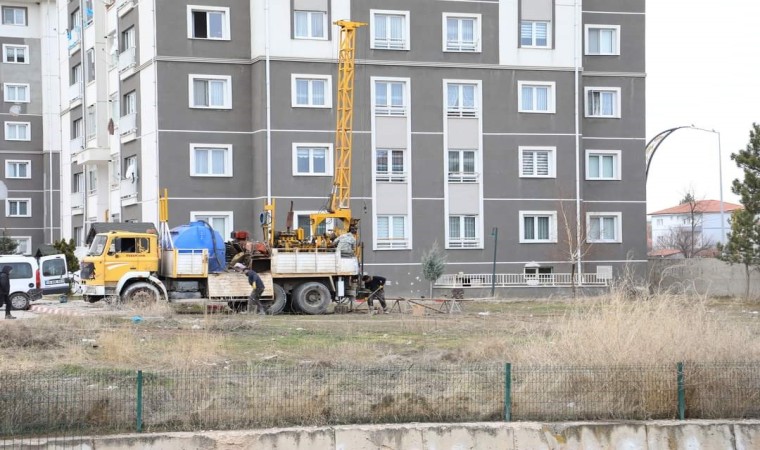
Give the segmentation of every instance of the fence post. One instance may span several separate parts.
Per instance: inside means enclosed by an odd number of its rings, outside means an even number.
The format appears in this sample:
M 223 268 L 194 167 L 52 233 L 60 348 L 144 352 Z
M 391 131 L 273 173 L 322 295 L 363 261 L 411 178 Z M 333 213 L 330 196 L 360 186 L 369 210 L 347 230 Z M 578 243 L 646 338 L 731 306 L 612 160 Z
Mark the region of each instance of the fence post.
M 142 414 L 143 412 L 143 375 L 142 370 L 137 370 L 137 381 L 136 416 L 136 430 L 138 433 L 142 432 L 143 422 Z
M 684 367 L 683 362 L 677 362 L 677 378 L 678 400 L 678 416 L 679 420 L 685 420 L 685 392 L 684 371 Z
M 504 396 L 504 420 L 510 423 L 511 419 L 511 406 L 512 408 L 511 391 L 512 378 L 511 373 L 511 363 L 505 363 L 504 370 L 505 375 L 504 384 L 505 391 Z

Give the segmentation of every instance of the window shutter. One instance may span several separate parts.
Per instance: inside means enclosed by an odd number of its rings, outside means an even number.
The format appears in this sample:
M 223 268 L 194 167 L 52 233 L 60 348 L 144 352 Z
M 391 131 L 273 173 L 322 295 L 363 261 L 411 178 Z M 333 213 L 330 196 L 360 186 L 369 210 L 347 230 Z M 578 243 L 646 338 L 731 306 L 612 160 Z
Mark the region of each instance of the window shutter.
M 389 235 L 389 217 L 378 217 L 377 222 L 377 239 L 388 239 Z
M 536 171 L 537 171 L 536 175 L 547 176 L 549 175 L 549 152 L 543 151 L 540 152 L 536 152 L 537 160 L 536 167 Z
M 523 151 L 523 163 L 522 167 L 523 171 L 523 175 L 528 176 L 534 175 L 534 169 L 533 171 L 534 163 L 534 151 Z

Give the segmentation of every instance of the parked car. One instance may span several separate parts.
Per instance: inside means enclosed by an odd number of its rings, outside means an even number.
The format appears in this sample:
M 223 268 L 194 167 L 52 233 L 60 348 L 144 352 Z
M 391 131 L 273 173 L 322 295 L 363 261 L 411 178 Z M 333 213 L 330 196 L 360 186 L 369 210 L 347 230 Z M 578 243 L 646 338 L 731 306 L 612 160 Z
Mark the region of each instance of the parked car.
M 29 309 L 31 302 L 41 299 L 43 295 L 67 293 L 69 288 L 65 255 L 60 254 L 41 257 L 38 261 L 35 257 L 15 255 L 0 255 L 0 269 L 4 266 L 11 266 L 13 270 L 10 274 L 10 300 L 14 310 L 24 310 Z

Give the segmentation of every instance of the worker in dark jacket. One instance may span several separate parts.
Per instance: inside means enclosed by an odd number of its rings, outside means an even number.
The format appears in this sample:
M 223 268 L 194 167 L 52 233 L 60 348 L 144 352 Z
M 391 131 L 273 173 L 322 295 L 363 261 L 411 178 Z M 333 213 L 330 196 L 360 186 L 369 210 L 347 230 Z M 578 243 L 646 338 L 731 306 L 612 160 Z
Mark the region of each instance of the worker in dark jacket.
M 16 319 L 11 314 L 12 305 L 10 299 L 10 272 L 12 271 L 12 267 L 8 265 L 5 265 L 0 272 L 0 301 L 4 302 L 6 310 L 5 319 Z
M 266 315 L 266 309 L 261 302 L 260 298 L 265 288 L 261 278 L 253 269 L 247 269 L 243 272 L 247 274 L 249 283 L 253 288 L 249 297 L 248 308 L 248 312 L 252 312 L 253 304 L 256 304 L 256 310 L 259 315 Z
M 388 313 L 388 310 L 385 298 L 384 290 L 384 286 L 386 283 L 386 278 L 377 275 L 373 276 L 366 274 L 362 278 L 365 288 L 370 290 L 371 292 L 367 300 L 370 311 L 372 311 L 374 299 L 378 299 L 383 309 L 383 313 Z

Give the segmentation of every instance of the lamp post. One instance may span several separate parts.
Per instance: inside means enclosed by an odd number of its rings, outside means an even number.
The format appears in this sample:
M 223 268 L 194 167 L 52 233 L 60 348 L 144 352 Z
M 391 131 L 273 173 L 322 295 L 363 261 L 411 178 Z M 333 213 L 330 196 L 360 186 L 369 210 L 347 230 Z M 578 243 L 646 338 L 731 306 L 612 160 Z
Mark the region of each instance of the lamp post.
M 498 234 L 498 228 L 493 226 L 491 235 L 494 239 L 493 265 L 492 270 L 492 280 L 491 293 L 491 297 L 495 297 L 496 264 L 497 256 Z

